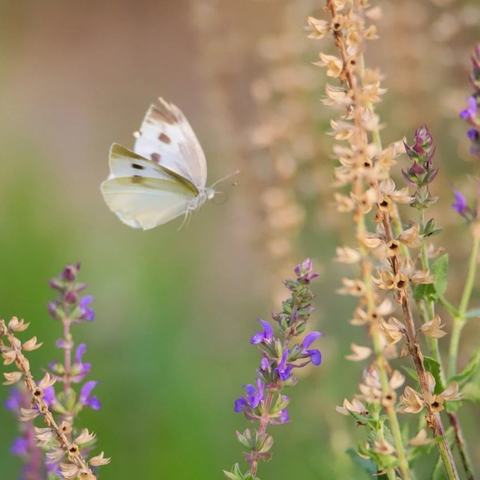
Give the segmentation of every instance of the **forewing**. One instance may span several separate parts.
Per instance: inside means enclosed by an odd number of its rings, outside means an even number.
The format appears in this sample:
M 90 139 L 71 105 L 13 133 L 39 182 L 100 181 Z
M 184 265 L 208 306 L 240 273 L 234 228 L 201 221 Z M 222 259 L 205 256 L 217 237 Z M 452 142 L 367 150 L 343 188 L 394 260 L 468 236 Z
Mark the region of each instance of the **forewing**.
M 158 102 L 150 106 L 141 125 L 140 131 L 136 133 L 136 141 L 134 147 L 134 151 L 145 158 L 150 159 L 176 172 L 189 180 L 199 189 L 203 189 L 206 185 L 207 175 L 207 168 L 205 156 L 200 144 L 194 132 L 186 118 L 178 107 L 159 98 Z
M 147 230 L 166 223 L 187 212 L 188 204 L 194 197 L 193 193 L 182 184 L 173 179 L 148 178 L 139 176 L 127 177 L 110 178 L 102 183 L 101 190 L 108 207 L 117 215 L 120 220 L 131 227 Z
M 109 179 L 113 178 L 132 177 L 142 177 L 167 180 L 174 180 L 184 185 L 186 188 L 191 190 L 194 195 L 198 195 L 198 189 L 190 180 L 180 175 L 176 172 L 145 158 L 138 154 L 118 144 L 115 143 L 111 146 L 109 158 L 110 174 Z

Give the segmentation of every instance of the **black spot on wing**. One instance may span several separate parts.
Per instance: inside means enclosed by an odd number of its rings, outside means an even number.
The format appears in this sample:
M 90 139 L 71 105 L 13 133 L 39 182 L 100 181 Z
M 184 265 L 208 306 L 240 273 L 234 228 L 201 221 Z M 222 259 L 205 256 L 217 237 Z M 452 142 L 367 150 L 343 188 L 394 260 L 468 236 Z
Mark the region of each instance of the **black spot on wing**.
M 132 168 L 139 170 L 143 170 L 145 167 L 143 165 L 135 163 L 133 163 L 131 164 Z
M 161 155 L 158 153 L 152 153 L 151 155 L 151 159 L 158 164 L 159 164 L 161 159 Z
M 158 136 L 158 138 L 159 140 L 164 143 L 169 144 L 171 143 L 171 139 L 168 135 L 163 132 Z

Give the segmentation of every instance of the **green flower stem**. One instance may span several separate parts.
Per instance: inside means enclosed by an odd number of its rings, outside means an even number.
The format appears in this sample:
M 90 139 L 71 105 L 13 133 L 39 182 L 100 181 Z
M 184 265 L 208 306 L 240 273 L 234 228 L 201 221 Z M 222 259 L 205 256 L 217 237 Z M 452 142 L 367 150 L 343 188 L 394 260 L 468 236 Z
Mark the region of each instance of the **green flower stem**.
M 453 412 L 448 414 L 449 421 L 454 430 L 455 436 L 455 440 L 462 462 L 463 467 L 467 476 L 468 480 L 474 480 L 473 466 L 467 451 L 464 439 L 463 432 L 458 416 Z M 431 355 L 439 365 L 439 373 L 442 383 L 446 385 L 446 379 L 445 370 L 440 352 L 438 339 L 431 337 L 427 337 L 427 341 Z M 420 309 L 425 323 L 432 320 L 435 316 L 435 303 L 432 301 L 423 301 Z M 430 270 L 430 262 L 428 256 L 426 241 L 423 239 L 421 249 L 421 265 L 424 270 Z M 425 214 L 423 209 L 421 212 L 421 230 L 423 231 L 425 224 Z M 450 311 L 451 309 L 446 308 Z
M 459 343 L 462 331 L 467 321 L 466 314 L 472 293 L 473 290 L 477 267 L 477 262 L 480 244 L 480 238 L 474 236 L 473 244 L 470 256 L 468 269 L 465 283 L 457 315 L 453 317 L 453 325 L 452 334 L 449 351 L 449 376 L 455 375 L 457 370 L 457 364 Z

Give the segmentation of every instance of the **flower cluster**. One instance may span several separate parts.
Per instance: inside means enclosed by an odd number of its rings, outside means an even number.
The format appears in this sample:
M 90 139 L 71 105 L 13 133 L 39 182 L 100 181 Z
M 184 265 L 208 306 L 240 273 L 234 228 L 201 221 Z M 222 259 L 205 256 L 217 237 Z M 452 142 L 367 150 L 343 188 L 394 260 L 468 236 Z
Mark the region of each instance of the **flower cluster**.
M 412 479 L 411 462 L 416 454 L 416 449 L 406 445 L 397 415 L 403 411 L 397 401 L 397 390 L 405 383 L 405 377 L 389 365 L 394 358 L 409 357 L 415 369 L 413 375 L 419 386 L 418 397 L 424 401 L 425 420 L 433 436 L 449 478 L 457 478 L 455 463 L 439 411 L 444 409 L 444 403 L 453 399 L 449 391 L 456 391 L 454 382 L 433 397 L 430 381 L 432 365 L 441 365 L 434 359 L 425 360 L 423 341 L 419 334 L 423 333 L 428 345 L 436 346 L 436 340 L 445 334 L 442 323 L 430 305 L 444 293 L 448 258 L 425 249 L 425 240 L 438 230 L 432 221 L 424 221 L 425 209 L 436 200 L 430 193 L 429 186 L 438 173 L 434 161 L 435 147 L 428 127 L 417 128 L 412 144 L 398 142 L 385 148 L 382 144 L 380 132 L 381 121 L 374 110 L 383 93 L 380 71 L 367 68 L 364 55 L 368 41 L 377 38 L 377 29 L 371 22 L 379 17 L 380 9 L 369 2 L 346 0 L 326 0 L 327 19 L 308 18 L 310 38 L 322 39 L 328 34 L 332 35 L 338 53 L 334 55 L 322 51 L 316 64 L 326 70 L 326 76 L 338 81 L 327 85 L 323 102 L 344 113 L 330 123 L 335 140 L 334 153 L 340 164 L 335 169 L 336 184 L 342 190 L 335 195 L 338 212 L 352 213 L 357 243 L 353 246 L 345 246 L 337 248 L 337 261 L 358 266 L 359 277 L 345 278 L 339 293 L 356 297 L 359 301 L 351 324 L 366 326 L 373 347 L 352 344 L 352 353 L 346 357 L 353 361 L 362 361 L 375 356 L 365 371 L 357 393 L 352 401 L 346 399 L 339 411 L 349 415 L 368 429 L 368 442 L 360 445 L 357 451 L 360 461 L 368 460 L 375 471 L 390 478 Z M 398 189 L 392 177 L 392 169 L 398 156 L 406 151 L 411 163 L 402 173 L 414 191 L 404 188 Z M 401 210 L 406 203 L 416 208 L 420 215 L 419 222 L 402 223 Z M 422 327 L 417 327 L 417 314 L 428 308 Z M 422 245 L 421 261 L 413 250 Z M 418 298 L 420 308 L 413 307 Z
M 321 336 L 320 332 L 313 331 L 305 335 L 301 341 L 297 340 L 305 331 L 313 309 L 312 303 L 313 295 L 309 284 L 319 276 L 314 272 L 311 260 L 307 259 L 295 268 L 296 279 L 284 282 L 290 293 L 290 297 L 282 303 L 282 311 L 272 315 L 273 324 L 262 319 L 260 321 L 262 329 L 251 337 L 250 343 L 258 347 L 262 355 L 255 384 L 245 385 L 245 394 L 234 401 L 234 410 L 238 413 L 242 412 L 250 420 L 259 422 L 259 428 L 253 432 L 249 429 L 236 435 L 239 440 L 247 449 L 245 456 L 250 467 L 248 472 L 243 475 L 238 464 L 229 472 L 225 472 L 226 477 L 233 480 L 255 479 L 259 461 L 269 459 L 273 440 L 266 430 L 269 424 L 284 424 L 289 421 L 288 407 L 289 399 L 283 392 L 284 388 L 295 384 L 297 380 L 294 375 L 295 369 L 303 368 L 309 365 L 320 365 L 322 360 L 321 352 L 311 346 Z
M 471 143 L 470 151 L 472 155 L 480 156 L 480 114 L 479 110 L 480 102 L 480 43 L 475 48 L 471 57 L 472 63 L 472 70 L 470 75 L 470 79 L 474 90 L 468 101 L 467 108 L 461 111 L 460 117 L 470 125 L 467 135 Z
M 425 209 L 437 200 L 432 197 L 428 188 L 437 175 L 439 170 L 438 168 L 434 167 L 433 160 L 436 149 L 432 136 L 427 126 L 422 126 L 415 131 L 414 138 L 414 143 L 411 145 L 404 141 L 405 150 L 411 162 L 409 168 L 401 171 L 408 182 L 416 187 L 416 190 L 411 205 L 418 209 Z
M 71 331 L 71 325 L 92 321 L 95 315 L 91 305 L 93 299 L 91 295 L 81 295 L 87 286 L 77 281 L 80 264 L 66 266 L 59 277 L 50 281 L 50 286 L 58 292 L 58 298 L 48 304 L 48 310 L 53 319 L 59 321 L 62 326 L 62 337 L 57 340 L 56 345 L 62 352 L 62 360 L 50 363 L 43 379 L 37 386 L 28 370 L 28 361 L 21 355 L 21 350 L 30 351 L 39 347 L 35 337 L 22 345 L 14 336 L 14 332 L 22 332 L 27 326 L 21 321 L 13 320 L 5 328 L 6 335 L 12 347 L 17 346 L 19 350 L 5 347 L 2 356 L 10 355 L 17 365 L 25 371 L 11 379 L 18 383 L 24 375 L 26 388 L 19 385 L 13 389 L 6 405 L 22 421 L 21 436 L 15 440 L 12 451 L 24 459 L 24 472 L 29 472 L 30 476 L 24 476 L 24 480 L 45 478 L 41 472 L 47 472 L 49 479 L 76 479 L 79 475 L 84 474 L 81 478 L 94 479 L 94 469 L 109 462 L 102 454 L 87 461 L 88 456 L 95 442 L 95 436 L 86 429 L 78 430 L 74 424 L 79 413 L 86 407 L 99 411 L 101 405 L 99 399 L 92 393 L 98 382 L 85 379 L 91 370 L 91 364 L 84 360 L 87 348 L 85 344 L 75 345 Z M 40 414 L 46 417 L 47 429 L 40 429 L 34 426 L 33 421 Z M 38 396 L 39 402 L 32 404 L 32 391 Z M 70 452 L 75 452 L 74 459 Z
M 12 388 L 10 394 L 5 403 L 5 407 L 14 415 L 19 422 L 20 434 L 13 442 L 10 450 L 12 454 L 21 458 L 23 463 L 21 477 L 22 480 L 44 480 L 46 469 L 43 452 L 37 445 L 35 430 L 32 422 L 20 422 L 21 414 L 22 409 L 30 408 L 31 404 L 30 395 L 24 386 L 20 385 Z M 47 404 L 49 400 L 44 398 Z

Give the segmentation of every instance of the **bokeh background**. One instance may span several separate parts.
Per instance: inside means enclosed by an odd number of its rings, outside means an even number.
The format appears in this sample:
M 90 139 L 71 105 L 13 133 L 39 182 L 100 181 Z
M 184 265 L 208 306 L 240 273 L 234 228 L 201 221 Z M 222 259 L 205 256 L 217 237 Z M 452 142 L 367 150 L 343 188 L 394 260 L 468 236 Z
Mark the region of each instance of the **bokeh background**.
M 258 316 L 268 317 L 284 293 L 281 280 L 302 257 L 311 256 L 323 276 L 317 287 L 315 327 L 323 331 L 324 366 L 309 372 L 292 393 L 291 424 L 271 428 L 275 438 L 274 460 L 262 467 L 261 478 L 344 479 L 361 478 L 344 452 L 358 436 L 349 419 L 336 414 L 333 407 L 355 391 L 362 366 L 345 361 L 351 341 L 361 342 L 363 333 L 348 324 L 353 304 L 334 294 L 344 271 L 332 262 L 336 243 L 350 231 L 332 207 L 330 139 L 327 135 L 329 115 L 321 103 L 323 74 L 311 65 L 323 45 L 307 40 L 304 27 L 307 14 L 319 14 L 323 2 L 310 0 L 141 0 L 65 1 L 3 0 L 0 4 L 0 152 L 0 302 L 2 316 L 19 315 L 32 323 L 31 330 L 45 345 L 30 356 L 36 372 L 59 355 L 54 346 L 60 327 L 47 316 L 46 306 L 52 295 L 47 283 L 67 262 L 82 261 L 82 275 L 95 299 L 96 321 L 74 331 L 76 341 L 86 341 L 103 407 L 100 412 L 85 412 L 79 422 L 98 433 L 99 447 L 114 459 L 102 472 L 101 479 L 162 478 L 181 480 L 222 478 L 221 470 L 242 459 L 234 431 L 246 427 L 246 420 L 232 412 L 232 401 L 253 378 L 259 355 L 248 342 Z M 378 23 L 382 41 L 372 45 L 368 61 L 382 70 L 388 92 L 381 107 L 385 143 L 409 136 L 418 125 L 427 122 L 438 142 L 438 160 L 442 171 L 436 186 L 444 231 L 437 244 L 453 248 L 454 264 L 450 277 L 450 293 L 455 298 L 468 244 L 468 234 L 449 209 L 452 186 L 463 187 L 472 193 L 480 166 L 469 160 L 464 124 L 457 117 L 468 95 L 469 51 L 479 38 L 480 8 L 475 0 L 380 1 L 385 13 Z M 181 232 L 178 221 L 149 232 L 134 231 L 120 223 L 103 203 L 98 186 L 107 174 L 107 152 L 113 140 L 130 146 L 147 106 L 159 95 L 179 105 L 190 119 L 207 153 L 210 181 L 240 168 L 237 187 L 225 182 L 218 200 L 204 207 Z M 20 462 L 7 453 L 17 427 L 8 412 L 0 410 L 0 478 L 15 479 Z M 465 333 L 461 361 L 465 363 L 480 334 L 474 323 Z M 470 439 L 475 439 L 480 420 L 473 410 L 467 411 Z M 480 444 L 472 442 L 473 456 L 480 467 Z M 0 391 L 2 403 L 8 392 Z

